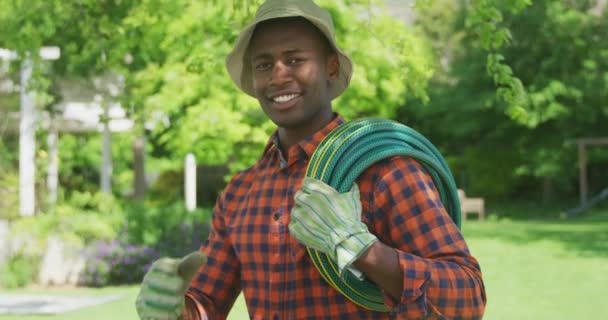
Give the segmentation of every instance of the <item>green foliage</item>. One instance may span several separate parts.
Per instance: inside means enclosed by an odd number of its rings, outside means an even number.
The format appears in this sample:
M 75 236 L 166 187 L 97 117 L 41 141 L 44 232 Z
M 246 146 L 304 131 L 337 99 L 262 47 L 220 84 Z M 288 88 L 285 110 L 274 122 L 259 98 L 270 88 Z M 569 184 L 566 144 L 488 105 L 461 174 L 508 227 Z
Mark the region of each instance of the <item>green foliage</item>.
M 19 253 L 12 256 L 4 266 L 0 266 L 0 287 L 11 289 L 23 287 L 29 284 L 36 278 L 38 271 L 38 267 L 40 260 L 38 257 L 30 256 L 23 253 Z
M 496 92 L 497 97 L 506 103 L 507 107 L 506 112 L 511 118 L 522 123 L 528 123 L 528 108 L 526 92 L 522 83 L 513 73 L 512 68 L 504 62 L 504 56 L 498 52 L 505 44 L 511 40 L 512 36 L 508 28 L 501 24 L 503 21 L 503 14 L 502 9 L 515 15 L 531 4 L 531 0 L 494 1 L 490 0 L 477 0 L 470 3 L 470 8 L 466 17 L 466 27 L 477 35 L 477 41 L 484 50 L 488 51 L 487 61 L 486 59 L 487 72 L 492 78 L 497 87 Z M 498 6 L 500 5 L 507 7 L 504 9 Z
M 25 237 L 30 238 L 33 242 L 29 248 L 37 255 L 42 256 L 46 243 L 47 238 L 52 235 L 77 246 L 83 247 L 94 241 L 101 239 L 109 240 L 116 238 L 118 232 L 123 224 L 123 214 L 120 206 L 113 197 L 101 193 L 93 194 L 87 192 L 83 193 L 74 193 L 70 203 L 61 204 L 56 207 L 54 212 L 28 217 L 22 217 L 14 221 L 11 227 L 13 236 L 19 238 Z
M 0 16 L 0 45 L 21 52 L 36 50 L 43 45 L 61 45 L 62 57 L 45 72 L 40 71 L 42 64 L 36 63 L 38 91 L 47 92 L 52 79 L 112 72 L 124 75 L 126 80 L 124 94 L 119 98 L 124 106 L 129 106 L 129 116 L 136 121 L 135 134 L 145 134 L 151 146 L 151 157 L 173 161 L 178 170 L 186 153 L 194 153 L 199 164 L 226 164 L 232 173 L 247 167 L 257 158 L 274 126 L 265 116 L 255 100 L 240 92 L 231 82 L 222 64 L 243 25 L 248 23 L 260 1 L 205 1 L 167 0 L 141 1 L 27 1 L 19 0 L 1 4 L 3 12 Z M 350 88 L 335 103 L 335 109 L 350 119 L 372 116 L 394 118 L 398 108 L 412 100 L 428 102 L 427 85 L 436 65 L 431 45 L 416 29 L 410 28 L 390 16 L 380 1 L 354 0 L 318 1 L 333 14 L 339 45 L 353 58 L 355 71 Z M 69 199 L 70 190 L 96 191 L 98 182 L 100 137 L 62 137 L 60 143 L 60 182 Z M 481 30 L 480 38 L 497 50 L 509 33 L 497 27 L 501 18 L 493 3 L 478 0 L 471 8 L 471 29 Z M 126 152 L 129 139 L 123 136 L 114 145 L 115 182 L 119 193 L 128 193 L 132 173 L 128 170 L 131 152 Z M 497 55 L 491 55 L 492 62 L 487 65 L 501 86 L 508 82 L 514 88 L 511 73 Z M 524 6 L 525 1 L 510 1 L 507 7 L 514 9 Z M 515 91 L 502 88 L 498 91 L 506 96 Z M 476 23 L 485 28 L 475 28 Z
M 222 62 L 237 34 L 236 28 L 225 21 L 232 21 L 231 10 L 227 10 L 227 3 L 213 5 L 209 3 L 177 1 L 174 8 L 178 11 L 169 16 L 163 11 L 154 11 L 143 5 L 139 9 L 146 13 L 139 16 L 133 16 L 130 23 L 143 33 L 143 38 L 155 37 L 154 51 L 165 59 L 152 62 L 130 79 L 133 100 L 136 107 L 142 109 L 141 118 L 157 123 L 150 132 L 150 140 L 163 157 L 181 159 L 189 152 L 193 152 L 199 163 L 213 164 L 226 163 L 234 152 L 237 144 L 243 148 L 258 149 L 265 143 L 267 135 L 263 124 L 266 120 L 255 101 L 238 92 L 225 72 Z M 146 28 L 150 17 L 167 22 L 163 25 L 157 24 L 151 31 Z
M 99 134 L 61 134 L 58 141 L 59 171 L 59 179 L 61 187 L 65 191 L 65 197 L 69 199 L 71 195 L 71 190 L 79 190 L 93 193 L 98 191 L 100 178 L 99 173 L 101 166 L 102 141 L 103 137 Z M 130 133 L 114 133 L 112 136 L 113 185 L 117 194 L 121 194 L 128 193 L 132 188 L 132 180 L 133 176 L 132 165 L 133 152 L 132 151 L 132 140 L 133 135 Z M 46 172 L 45 168 L 42 168 L 41 172 Z
M 553 181 L 559 191 L 570 195 L 575 189 L 576 165 L 574 138 L 605 135 L 605 123 L 608 116 L 608 21 L 606 11 L 594 12 L 595 1 L 496 0 L 452 1 L 447 0 L 417 1 L 416 27 L 409 27 L 388 16 L 379 0 L 317 0 L 334 15 L 338 43 L 352 58 L 356 66 L 350 89 L 335 101 L 335 109 L 350 119 L 369 116 L 395 118 L 412 125 L 439 146 L 458 168 L 457 179 L 482 195 L 503 196 L 536 189 L 538 181 Z M 114 164 L 113 186 L 116 194 L 129 194 L 133 177 L 131 143 L 133 136 L 145 136 L 148 143 L 146 171 L 158 173 L 168 170 L 171 183 L 178 180 L 186 153 L 194 152 L 199 165 L 226 165 L 232 174 L 251 165 L 275 127 L 260 110 L 257 101 L 240 92 L 230 80 L 222 63 L 243 25 L 249 21 L 261 0 L 205 1 L 169 0 L 136 1 L 132 0 L 108 1 L 17 0 L 0 2 L 0 47 L 17 50 L 21 57 L 45 45 L 60 45 L 62 53 L 61 60 L 44 64 L 34 55 L 34 84 L 43 109 L 62 100 L 52 85 L 57 79 L 115 73 L 125 77 L 125 89 L 118 98 L 136 124 L 134 132 L 114 135 L 112 148 Z M 56 214 L 42 215 L 35 230 L 55 228 L 88 240 L 109 235 L 120 223 L 107 221 L 97 209 L 85 209 L 70 202 L 78 192 L 97 192 L 99 180 L 101 137 L 97 134 L 62 134 L 59 141 L 61 201 Z M 16 166 L 17 146 L 1 121 L 0 130 L 4 144 L 0 143 L 0 211 L 6 215 L 16 215 Z M 595 190 L 608 178 L 608 172 L 601 170 L 607 153 L 600 150 L 590 155 L 590 174 Z M 179 195 L 179 188 L 160 183 L 151 193 L 155 201 L 148 201 L 147 206 L 165 205 Z M 0 97 L 3 111 L 17 111 L 19 96 L 11 92 Z M 43 190 L 46 158 L 38 151 L 37 190 Z M 150 242 L 163 238 L 158 233 L 137 230 L 139 241 Z M 108 227 L 90 231 L 83 221 L 90 220 Z M 19 61 L 14 61 L 7 76 L 17 80 Z M 142 230 L 155 228 L 162 218 L 153 224 L 140 223 Z M 172 215 L 159 208 L 152 216 Z M 67 216 L 78 227 L 65 227 Z M 144 219 L 128 213 L 133 221 Z
M 87 264 L 81 284 L 88 286 L 103 286 L 117 284 L 139 283 L 152 262 L 162 256 L 179 257 L 198 249 L 208 235 L 208 226 L 210 218 L 210 209 L 200 209 L 189 213 L 179 201 L 174 203 L 151 206 L 147 203 L 132 203 L 125 207 L 124 226 L 116 238 L 111 240 L 104 239 L 90 243 L 87 249 Z
M 19 211 L 19 179 L 18 174 L 14 171 L 5 171 L 0 168 L 0 219 L 12 220 L 18 217 Z
M 160 257 L 157 252 L 150 247 L 125 244 L 117 240 L 107 241 L 100 240 L 87 248 L 87 264 L 84 272 L 81 278 L 81 285 L 93 287 L 99 287 L 111 285 L 120 285 L 137 283 L 141 282 L 145 273 L 153 262 Z
M 450 11 L 438 3 L 425 9 L 433 16 L 442 16 L 449 25 L 442 28 L 433 25 L 432 19 L 420 20 L 419 28 L 435 43 L 440 40 L 447 45 L 434 45 L 439 56 L 449 61 L 446 68 L 439 69 L 430 86 L 430 108 L 416 104 L 410 104 L 401 109 L 398 118 L 423 132 L 460 166 L 468 169 L 455 172 L 458 183 L 469 188 L 468 193 L 494 197 L 517 196 L 538 199 L 543 194 L 574 196 L 578 189 L 577 149 L 574 140 L 580 137 L 606 136 L 605 125 L 608 115 L 604 101 L 608 101 L 607 80 L 608 60 L 603 58 L 608 49 L 608 36 L 597 31 L 607 27 L 606 9 L 603 16 L 594 16 L 588 2 L 560 2 L 545 0 L 535 2 L 515 11 L 509 10 L 510 3 L 500 4 L 499 26 L 509 29 L 509 41 L 489 55 L 482 44 L 471 39 L 466 22 L 470 17 L 469 7 L 454 5 Z M 512 98 L 525 97 L 525 111 L 514 108 L 496 94 L 495 82 L 507 81 L 514 74 L 520 79 L 525 95 L 514 94 Z M 597 170 L 589 176 L 593 193 L 605 187 L 606 171 Z M 589 160 L 590 167 L 605 168 L 606 149 L 596 148 L 598 155 Z M 514 121 L 514 112 L 521 112 L 522 119 Z M 494 79 L 488 78 L 487 73 L 491 65 L 492 69 Z M 509 87 L 505 87 L 502 92 L 511 94 Z M 502 64 L 509 61 L 508 69 Z
M 9 169 L 13 169 L 14 163 L 17 156 L 15 150 L 13 150 L 14 143 L 12 143 L 2 135 L 0 135 L 0 173 L 8 171 Z M 5 128 L 3 127 L 8 125 L 8 118 L 0 121 L 0 128 L 0 132 L 5 133 L 1 130 Z
M 411 98 L 416 98 L 424 101 L 428 100 L 426 93 L 426 85 L 432 74 L 432 55 L 429 44 L 418 34 L 413 30 L 409 29 L 401 22 L 389 17 L 386 11 L 372 15 L 368 8 L 358 10 L 354 7 L 349 8 L 345 2 L 337 1 L 326 1 L 327 7 L 334 18 L 335 22 L 338 43 L 349 55 L 355 64 L 353 76 L 349 89 L 336 100 L 335 108 L 348 119 L 375 116 L 390 118 L 394 117 L 396 108 Z M 358 13 L 368 12 L 369 17 L 357 18 Z
M 212 212 L 208 209 L 198 209 L 192 212 L 188 212 L 185 208 L 183 203 L 179 202 L 172 203 L 163 205 L 152 205 L 144 203 L 132 203 L 127 205 L 125 209 L 126 214 L 125 218 L 127 234 L 128 237 L 127 242 L 132 244 L 157 246 L 161 244 L 163 238 L 174 237 L 181 238 L 184 242 L 182 248 L 188 248 L 195 242 L 200 244 L 203 239 L 204 232 L 199 230 L 200 237 L 196 239 L 190 239 L 177 230 L 183 225 L 192 226 L 196 225 L 199 226 L 207 224 L 210 220 Z
M 199 209 L 189 213 L 179 201 L 169 204 L 147 203 L 135 203 L 121 204 L 111 196 L 103 193 L 73 192 L 69 202 L 57 205 L 54 212 L 16 219 L 11 225 L 11 239 L 26 239 L 19 255 L 15 256 L 7 268 L 5 281 L 13 287 L 34 281 L 37 270 L 31 269 L 19 269 L 25 259 L 37 259 L 38 263 L 43 256 L 47 240 L 52 235 L 75 247 L 83 249 L 86 253 L 87 265 L 82 281 L 83 285 L 98 286 L 139 282 L 150 264 L 160 256 L 182 256 L 198 248 L 206 238 L 211 214 L 210 209 Z
M 233 172 L 248 166 L 256 159 L 274 127 L 261 111 L 256 101 L 238 90 L 226 73 L 223 62 L 241 28 L 252 15 L 240 10 L 243 6 L 231 7 L 231 3 L 188 2 L 176 1 L 172 7 L 179 19 L 173 19 L 165 12 L 154 11 L 143 5 L 138 8 L 147 14 L 131 16 L 129 23 L 142 33 L 144 38 L 156 38 L 156 45 L 151 51 L 164 58 L 148 65 L 130 77 L 131 98 L 143 119 L 151 120 L 156 124 L 150 132 L 150 140 L 159 156 L 180 159 L 192 151 L 200 164 L 216 164 L 227 163 Z M 319 1 L 334 15 L 338 42 L 351 56 L 356 65 L 351 88 L 335 102 L 335 108 L 348 118 L 367 116 L 393 117 L 395 109 L 409 98 L 426 99 L 426 84 L 431 75 L 431 58 L 428 47 L 420 36 L 383 12 L 368 18 L 361 16 L 368 9 L 359 5 L 363 1 Z M 149 31 L 146 27 L 150 21 L 167 21 L 164 27 L 157 24 Z
M 63 189 L 70 190 L 78 190 L 92 192 L 98 189 L 99 179 L 99 171 L 101 160 L 101 137 L 98 135 L 84 135 L 62 134 L 59 138 L 58 142 L 59 170 L 59 181 Z

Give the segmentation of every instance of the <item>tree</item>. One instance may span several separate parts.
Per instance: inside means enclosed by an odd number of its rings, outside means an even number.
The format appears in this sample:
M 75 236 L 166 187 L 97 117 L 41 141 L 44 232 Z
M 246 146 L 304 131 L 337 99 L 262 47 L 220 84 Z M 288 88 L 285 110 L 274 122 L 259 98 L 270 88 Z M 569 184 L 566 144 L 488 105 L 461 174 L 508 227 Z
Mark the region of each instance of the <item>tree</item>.
M 401 112 L 401 117 L 416 123 L 440 143 L 446 152 L 454 156 L 454 165 L 463 183 L 467 182 L 474 193 L 498 196 L 531 192 L 549 198 L 552 192 L 572 195 L 576 189 L 576 151 L 573 139 L 586 136 L 605 136 L 606 102 L 608 37 L 598 30 L 606 29 L 606 10 L 599 16 L 593 12 L 594 2 L 537 1 L 517 14 L 505 13 L 503 25 L 510 30 L 511 40 L 502 49 L 502 57 L 509 62 L 512 73 L 518 76 L 526 93 L 524 103 L 526 107 L 525 116 L 514 122 L 505 117 L 503 110 L 510 116 L 508 103 L 496 96 L 494 84 L 487 76 L 486 49 L 482 44 L 471 40 L 465 22 L 469 14 L 466 6 L 461 5 L 446 13 L 444 8 L 429 8 L 433 12 L 444 12 L 452 23 L 439 32 L 434 32 L 434 37 L 451 45 L 444 47 L 437 47 L 441 55 L 450 59 L 448 71 L 436 75 L 430 86 L 430 108 L 406 106 Z M 423 19 L 420 26 L 431 36 L 436 28 Z M 598 150 L 594 155 L 596 166 L 607 158 L 606 154 Z M 596 170 L 594 174 L 600 182 L 605 175 Z M 603 187 L 597 183 L 596 190 Z
M 233 171 L 244 168 L 254 160 L 273 127 L 261 112 L 254 100 L 239 92 L 229 79 L 223 67 L 223 60 L 241 27 L 253 14 L 259 0 L 209 1 L 194 2 L 183 0 L 120 0 L 64 2 L 59 0 L 39 1 L 17 0 L 0 4 L 0 46 L 14 49 L 21 53 L 48 44 L 61 44 L 62 57 L 48 73 L 37 74 L 37 90 L 50 93 L 56 103 L 61 99 L 49 84 L 58 78 L 87 77 L 106 72 L 123 74 L 127 81 L 121 100 L 137 123 L 136 134 L 145 133 L 152 146 L 151 156 L 169 160 L 175 167 L 181 166 L 183 155 L 192 151 L 203 164 L 229 163 Z M 428 101 L 427 84 L 433 72 L 433 55 L 428 44 L 420 33 L 391 18 L 381 8 L 381 1 L 356 0 L 318 1 L 334 14 L 339 43 L 352 56 L 356 66 L 351 88 L 335 102 L 336 109 L 348 118 L 369 116 L 396 117 L 399 106 L 413 100 Z M 499 108 L 521 122 L 528 109 L 521 102 L 525 95 L 514 75 L 501 59 L 499 53 L 509 37 L 503 21 L 503 13 L 518 13 L 530 3 L 525 0 L 502 1 L 475 0 L 464 11 L 468 22 L 466 32 L 488 59 L 489 72 L 499 87 L 489 86 L 491 96 L 496 92 L 507 103 Z M 48 99 L 44 106 L 52 106 L 53 99 Z
M 224 68 L 223 61 L 239 31 L 253 13 L 231 8 L 229 3 L 199 3 L 186 1 L 180 4 L 179 19 L 171 18 L 163 31 L 145 26 L 145 21 L 134 23 L 143 34 L 142 38 L 155 38 L 164 60 L 149 64 L 131 78 L 131 96 L 146 118 L 159 120 L 149 133 L 158 155 L 179 158 L 192 151 L 202 163 L 212 164 L 230 162 L 235 171 L 249 165 L 257 157 L 273 126 L 265 117 L 255 100 L 243 94 L 233 85 Z M 393 117 L 397 107 L 412 97 L 425 98 L 426 84 L 431 75 L 430 56 L 424 39 L 384 13 L 380 13 L 370 18 L 363 16 L 368 8 L 357 1 L 326 1 L 320 3 L 325 5 L 334 15 L 339 42 L 355 61 L 356 69 L 350 89 L 336 101 L 336 109 L 347 117 L 376 116 Z M 164 19 L 156 16 L 165 14 L 149 10 L 143 17 L 156 21 Z

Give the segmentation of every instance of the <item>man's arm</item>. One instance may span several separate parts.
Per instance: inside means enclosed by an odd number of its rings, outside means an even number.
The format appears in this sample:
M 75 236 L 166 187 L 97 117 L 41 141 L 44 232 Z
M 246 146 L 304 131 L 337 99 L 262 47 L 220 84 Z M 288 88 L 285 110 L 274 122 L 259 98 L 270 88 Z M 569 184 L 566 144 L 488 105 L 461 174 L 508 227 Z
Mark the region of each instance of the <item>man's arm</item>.
M 403 291 L 403 274 L 399 264 L 398 254 L 396 250 L 378 241 L 377 241 L 353 264 L 357 270 L 362 272 L 373 282 L 382 288 L 395 300 L 399 300 Z
M 193 279 L 186 295 L 186 301 L 184 315 L 186 320 L 225 319 L 233 305 L 241 290 L 240 283 L 240 262 L 235 254 L 229 238 L 224 220 L 224 199 L 228 191 L 224 191 L 220 197 L 213 211 L 212 226 L 208 240 L 202 245 L 201 250 L 207 257 L 207 262 Z
M 387 163 L 388 168 L 382 173 L 380 179 L 360 179 L 362 191 L 367 189 L 370 198 L 364 200 L 364 215 L 371 231 L 379 238 L 353 265 L 369 279 L 381 287 L 387 296 L 385 300 L 400 315 L 415 318 L 436 314 L 451 318 L 478 319 L 482 317 L 486 300 L 484 287 L 479 266 L 475 258 L 471 255 L 463 238 L 456 225 L 450 219 L 441 203 L 438 193 L 429 175 L 425 173 L 419 164 L 412 159 L 394 158 Z
M 432 180 L 415 160 L 407 158 L 394 157 L 380 162 L 367 169 L 349 191 L 341 193 L 322 181 L 307 177 L 303 179 L 301 188 L 295 195 L 295 205 L 291 212 L 289 228 L 290 234 L 307 247 L 326 253 L 337 265 L 340 275 L 349 270 L 357 275 L 361 272 L 384 289 L 386 303 L 399 318 L 415 319 L 428 317 L 432 315 L 463 319 L 479 319 L 483 314 L 485 303 L 485 292 L 478 263 L 470 254 L 462 235 L 445 210 Z

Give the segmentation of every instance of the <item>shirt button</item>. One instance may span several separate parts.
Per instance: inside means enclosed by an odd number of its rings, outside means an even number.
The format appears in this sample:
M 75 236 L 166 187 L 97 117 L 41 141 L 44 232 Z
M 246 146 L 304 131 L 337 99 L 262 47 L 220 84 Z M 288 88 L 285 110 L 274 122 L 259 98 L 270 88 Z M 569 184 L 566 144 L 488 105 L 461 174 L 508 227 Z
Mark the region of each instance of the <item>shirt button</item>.
M 274 213 L 273 217 L 274 221 L 278 221 L 280 217 L 280 214 L 278 213 Z

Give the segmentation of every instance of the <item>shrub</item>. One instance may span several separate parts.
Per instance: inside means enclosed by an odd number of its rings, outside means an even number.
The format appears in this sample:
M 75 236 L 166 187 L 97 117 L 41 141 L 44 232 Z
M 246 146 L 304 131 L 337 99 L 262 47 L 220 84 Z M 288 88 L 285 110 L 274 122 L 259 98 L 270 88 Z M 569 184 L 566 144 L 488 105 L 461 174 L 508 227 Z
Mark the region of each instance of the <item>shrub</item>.
M 107 241 L 101 240 L 88 247 L 86 255 L 87 264 L 81 280 L 81 285 L 98 287 L 106 285 L 119 284 L 129 284 L 141 282 L 143 276 L 149 268 L 152 262 L 159 258 L 158 252 L 150 247 L 126 244 L 122 243 L 118 240 Z
M 201 244 L 205 241 L 208 235 L 209 227 L 208 223 L 198 222 L 185 222 L 174 226 L 164 231 L 155 247 L 162 256 L 176 257 L 180 257 L 200 248 Z
M 204 209 L 188 212 L 180 202 L 164 206 L 151 208 L 146 208 L 144 204 L 131 204 L 126 211 L 127 221 L 118 238 L 110 241 L 98 241 L 89 246 L 86 251 L 87 264 L 82 280 L 81 285 L 100 287 L 98 286 L 139 283 L 153 262 L 162 256 L 175 257 L 181 257 L 192 251 L 197 250 L 208 235 L 208 222 L 210 215 L 210 210 Z
M 183 247 L 187 249 L 193 246 L 201 243 L 206 239 L 208 226 L 211 215 L 211 209 L 198 209 L 192 212 L 187 211 L 182 202 L 176 202 L 171 204 L 158 206 L 148 206 L 144 203 L 133 203 L 125 207 L 126 219 L 126 229 L 128 237 L 127 241 L 133 244 L 150 245 L 155 247 L 160 245 L 167 246 L 169 242 L 173 246 Z
M 16 288 L 25 286 L 31 283 L 35 279 L 38 272 L 38 268 L 40 261 L 39 257 L 32 256 L 22 253 L 18 253 L 10 258 L 5 266 L 0 269 L 0 286 L 7 288 Z
M 0 219 L 13 220 L 19 217 L 19 178 L 17 173 L 9 171 L 8 172 L 4 171 L 0 167 Z
M 44 255 L 47 247 L 47 239 L 51 236 L 55 236 L 70 246 L 83 249 L 97 241 L 109 241 L 116 239 L 124 222 L 124 213 L 118 202 L 111 195 L 74 192 L 69 202 L 58 204 L 53 212 L 41 213 L 31 217 L 20 217 L 11 222 L 11 241 L 16 241 L 20 244 L 18 249 L 21 254 L 10 258 L 14 260 L 13 265 L 6 267 L 6 276 L 11 285 L 21 285 L 34 281 L 38 271 L 39 263 Z M 25 263 L 29 268 L 21 268 Z M 99 266 L 100 274 L 104 273 Z M 23 277 L 28 277 L 27 281 Z
M 39 260 L 44 256 L 47 239 L 50 235 L 58 236 L 62 240 L 84 251 L 86 266 L 79 284 L 97 287 L 112 284 L 126 284 L 140 282 L 150 264 L 161 256 L 179 257 L 199 248 L 207 236 L 210 209 L 200 209 L 189 213 L 181 202 L 158 206 L 134 203 L 121 206 L 113 197 L 102 194 L 82 193 L 73 192 L 69 202 L 57 205 L 53 212 L 15 220 L 12 225 L 12 237 L 29 240 L 22 248 L 28 257 L 35 257 Z M 34 280 L 35 273 L 24 272 L 24 276 L 30 274 L 29 282 Z M 22 284 L 25 280 L 11 281 Z M 10 276 L 15 280 L 23 277 Z
M 53 212 L 38 214 L 32 217 L 23 217 L 16 219 L 12 225 L 12 236 L 19 238 L 31 238 L 41 252 L 46 246 L 46 240 L 50 235 L 54 235 L 65 241 L 77 246 L 84 247 L 97 240 L 103 239 L 108 240 L 116 238 L 119 231 L 124 222 L 124 214 L 121 208 L 111 196 L 99 194 L 81 193 L 69 203 L 58 204 Z

